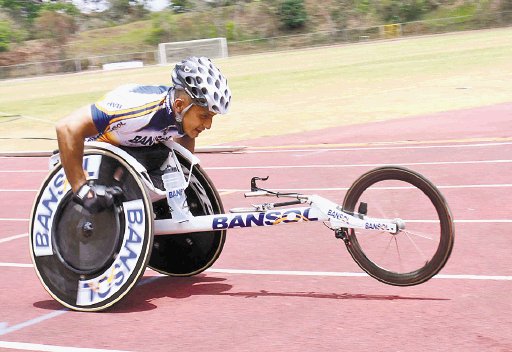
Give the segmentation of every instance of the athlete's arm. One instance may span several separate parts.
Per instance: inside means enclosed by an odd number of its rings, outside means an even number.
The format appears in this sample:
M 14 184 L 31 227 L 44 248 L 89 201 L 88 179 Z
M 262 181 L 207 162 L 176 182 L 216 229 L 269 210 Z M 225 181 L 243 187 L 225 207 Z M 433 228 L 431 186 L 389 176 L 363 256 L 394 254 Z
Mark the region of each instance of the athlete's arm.
M 86 182 L 86 179 L 82 165 L 84 150 L 84 138 L 98 134 L 96 127 L 92 120 L 90 104 L 75 111 L 64 118 L 57 123 L 56 129 L 61 161 L 67 178 L 71 186 L 74 193 Z
M 173 140 L 190 151 L 192 153 L 194 153 L 195 147 L 195 138 L 192 138 L 187 135 L 182 136 L 184 137 L 177 138 L 173 138 Z

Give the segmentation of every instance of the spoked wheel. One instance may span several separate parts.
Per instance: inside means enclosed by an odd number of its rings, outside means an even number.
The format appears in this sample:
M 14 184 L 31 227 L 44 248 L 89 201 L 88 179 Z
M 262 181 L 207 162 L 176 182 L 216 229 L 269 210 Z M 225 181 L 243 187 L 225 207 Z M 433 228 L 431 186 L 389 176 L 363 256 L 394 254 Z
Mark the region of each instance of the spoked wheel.
M 84 168 L 96 183 L 107 186 L 118 186 L 123 190 L 123 194 L 116 202 L 115 206 L 98 213 L 92 214 L 72 200 L 72 194 L 61 164 L 57 165 L 44 182 L 39 192 L 32 212 L 30 228 L 31 254 L 35 269 L 45 289 L 58 301 L 65 306 L 75 310 L 86 311 L 95 311 L 107 308 L 117 302 L 127 294 L 144 272 L 151 251 L 153 220 L 152 206 L 146 190 L 137 173 L 122 159 L 108 151 L 89 149 L 84 152 Z
M 163 274 L 171 276 L 190 276 L 198 274 L 210 267 L 220 257 L 226 236 L 226 230 L 218 231 L 197 232 L 177 235 L 159 235 L 154 237 L 153 251 L 148 265 L 153 269 Z M 218 214 L 224 212 L 220 197 L 212 182 L 204 171 L 198 164 L 192 168 L 192 174 L 189 185 L 185 191 L 191 213 L 195 216 Z M 188 179 L 191 167 L 188 161 L 176 152 L 185 175 Z M 168 207 L 166 198 L 153 206 L 163 209 L 168 215 Z
M 346 194 L 343 205 L 344 210 L 363 213 L 372 218 L 401 219 L 404 227 L 395 234 L 384 231 L 365 229 L 349 229 L 346 244 L 348 250 L 359 266 L 371 276 L 385 283 L 400 286 L 408 286 L 420 284 L 430 279 L 441 270 L 449 258 L 454 242 L 454 225 L 448 205 L 439 190 L 427 179 L 415 172 L 401 167 L 382 167 L 367 172 L 354 182 Z

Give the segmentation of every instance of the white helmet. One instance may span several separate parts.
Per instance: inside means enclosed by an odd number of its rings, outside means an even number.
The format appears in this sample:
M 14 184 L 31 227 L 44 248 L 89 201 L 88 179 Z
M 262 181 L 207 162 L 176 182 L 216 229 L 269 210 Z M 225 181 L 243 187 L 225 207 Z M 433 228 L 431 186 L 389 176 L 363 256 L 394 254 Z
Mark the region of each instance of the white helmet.
M 231 92 L 227 83 L 227 79 L 223 76 L 218 68 L 214 66 L 211 60 L 206 57 L 189 57 L 177 64 L 172 72 L 172 82 L 175 88 L 181 89 L 185 90 L 192 99 L 194 105 L 205 107 L 210 111 L 217 114 L 227 114 L 231 99 Z

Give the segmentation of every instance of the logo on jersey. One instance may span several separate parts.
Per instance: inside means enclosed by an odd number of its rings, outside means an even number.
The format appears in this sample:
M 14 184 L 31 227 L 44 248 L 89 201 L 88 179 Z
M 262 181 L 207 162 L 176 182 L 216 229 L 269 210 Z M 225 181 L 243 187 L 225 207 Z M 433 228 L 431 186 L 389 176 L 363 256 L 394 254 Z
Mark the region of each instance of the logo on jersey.
M 153 137 L 149 136 L 140 136 L 138 135 L 128 141 L 129 142 L 133 144 L 139 144 L 145 146 L 150 146 L 156 143 L 166 141 L 172 138 L 172 136 L 157 136 Z
M 106 105 L 111 108 L 116 109 L 122 109 L 123 106 L 121 104 L 113 102 L 108 102 Z
M 126 123 L 122 121 L 119 122 L 113 125 L 107 130 L 104 132 L 112 132 L 117 130 L 126 125 Z

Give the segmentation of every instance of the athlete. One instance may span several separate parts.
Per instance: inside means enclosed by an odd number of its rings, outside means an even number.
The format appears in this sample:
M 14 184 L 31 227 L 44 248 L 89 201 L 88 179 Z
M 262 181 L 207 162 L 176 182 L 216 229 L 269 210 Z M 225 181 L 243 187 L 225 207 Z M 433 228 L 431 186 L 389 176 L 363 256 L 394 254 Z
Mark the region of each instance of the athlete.
M 211 128 L 213 117 L 217 114 L 227 114 L 231 100 L 231 92 L 225 78 L 211 60 L 205 57 L 190 57 L 175 65 L 171 75 L 173 87 L 161 86 L 125 85 L 107 93 L 105 97 L 97 103 L 80 108 L 58 122 L 56 128 L 61 161 L 68 180 L 74 193 L 73 199 L 91 212 L 98 212 L 112 205 L 113 199 L 121 190 L 114 188 L 108 188 L 87 180 L 82 165 L 85 139 L 107 142 L 119 146 L 139 159 L 145 159 L 147 171 L 163 162 L 160 157 L 156 157 L 157 163 L 143 156 L 157 151 L 160 156 L 163 149 L 166 157 L 168 150 L 163 144 L 171 138 L 193 152 L 195 145 L 195 139 L 203 130 Z

